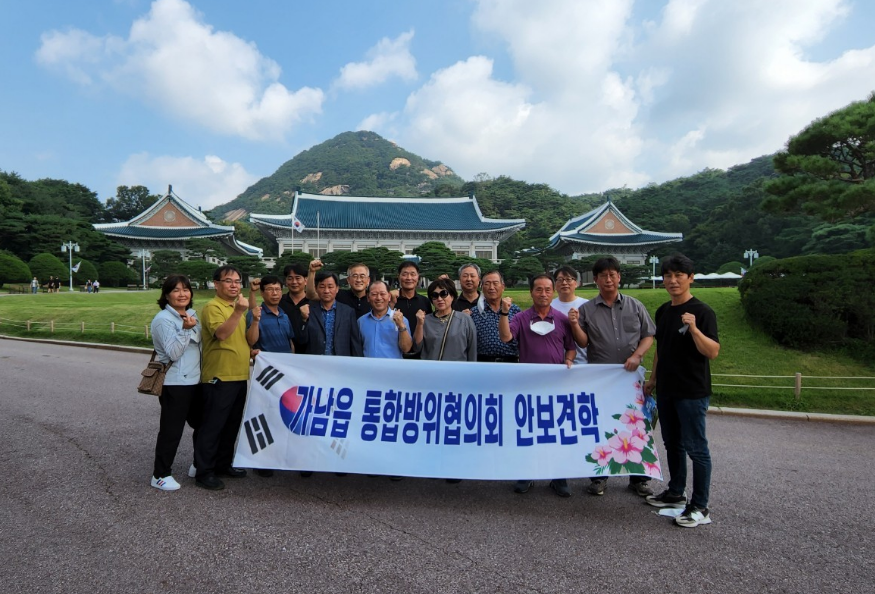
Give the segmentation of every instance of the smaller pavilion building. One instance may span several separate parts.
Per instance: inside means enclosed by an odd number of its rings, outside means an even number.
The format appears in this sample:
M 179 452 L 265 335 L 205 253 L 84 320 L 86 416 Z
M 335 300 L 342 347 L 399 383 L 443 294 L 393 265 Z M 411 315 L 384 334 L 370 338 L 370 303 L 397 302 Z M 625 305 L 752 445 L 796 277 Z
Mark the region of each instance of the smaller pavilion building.
M 525 219 L 491 219 L 483 216 L 473 194 L 468 197 L 440 198 L 403 198 L 332 196 L 296 192 L 288 215 L 251 214 L 250 219 L 263 233 L 277 241 L 280 256 L 286 250 L 303 251 L 317 257 L 332 251 L 356 251 L 379 247 L 411 254 L 414 248 L 428 241 L 441 241 L 458 255 L 498 261 L 498 244 L 524 227 Z
M 557 232 L 551 237 L 548 247 L 571 259 L 580 259 L 595 255 L 610 254 L 617 258 L 622 264 L 635 265 L 644 265 L 647 261 L 647 254 L 662 245 L 683 241 L 683 233 L 664 233 L 646 230 L 636 225 L 630 220 L 608 199 L 606 203 L 586 213 L 571 219 Z
M 235 240 L 234 227 L 214 224 L 199 210 L 186 203 L 173 192 L 172 186 L 168 186 L 167 193 L 154 204 L 129 221 L 116 223 L 94 224 L 94 228 L 130 248 L 133 254 L 140 250 L 177 250 L 186 258 L 186 241 L 193 239 L 213 239 L 223 246 L 228 255 L 245 255 L 262 257 L 263 249 Z

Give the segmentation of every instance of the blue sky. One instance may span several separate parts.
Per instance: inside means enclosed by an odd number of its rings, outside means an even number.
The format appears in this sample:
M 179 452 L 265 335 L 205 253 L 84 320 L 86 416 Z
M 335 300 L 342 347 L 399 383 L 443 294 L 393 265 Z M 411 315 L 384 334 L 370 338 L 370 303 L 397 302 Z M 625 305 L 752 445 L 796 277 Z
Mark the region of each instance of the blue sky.
M 171 184 L 182 198 L 205 209 L 227 202 L 299 152 L 347 130 L 370 129 L 422 156 L 446 163 L 467 180 L 482 172 L 550 185 L 570 195 L 657 183 L 710 167 L 725 168 L 780 149 L 789 137 L 811 121 L 875 91 L 875 3 L 858 0 L 472 0 L 367 1 L 107 0 L 35 0 L 5 3 L 0 29 L 0 169 L 17 172 L 26 179 L 57 178 L 85 184 L 106 201 L 119 185 L 145 184 L 156 194 Z

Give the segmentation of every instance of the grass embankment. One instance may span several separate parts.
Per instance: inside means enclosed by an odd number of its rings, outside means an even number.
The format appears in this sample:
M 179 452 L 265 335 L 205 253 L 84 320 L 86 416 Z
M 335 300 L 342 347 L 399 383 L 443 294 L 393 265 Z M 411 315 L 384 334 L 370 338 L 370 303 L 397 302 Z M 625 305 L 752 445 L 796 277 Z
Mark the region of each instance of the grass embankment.
M 797 351 L 783 348 L 759 331 L 751 327 L 744 318 L 737 290 L 733 288 L 698 288 L 694 293 L 717 312 L 721 343 L 721 354 L 712 364 L 715 384 L 785 386 L 779 389 L 714 386 L 713 405 L 816 412 L 875 415 L 875 392 L 852 388 L 875 387 L 875 380 L 816 379 L 810 376 L 849 377 L 875 377 L 875 369 L 838 353 Z M 109 343 L 151 347 L 151 341 L 146 338 L 145 329 L 157 311 L 158 290 L 144 292 L 104 291 L 98 294 L 69 293 L 3 296 L 0 300 L 0 333 L 9 335 Z M 652 290 L 632 290 L 627 293 L 641 300 L 652 314 L 668 298 L 662 289 Z M 507 292 L 522 309 L 532 305 L 527 291 L 515 289 Z M 792 375 L 802 373 L 802 396 L 798 401 L 794 396 Z M 196 291 L 195 296 L 196 309 L 213 297 L 212 291 Z M 738 375 L 789 376 L 781 378 L 757 378 L 721 377 L 721 374 Z M 594 289 L 582 289 L 577 292 L 586 299 L 598 294 Z M 645 359 L 645 366 L 650 367 L 654 348 Z M 50 333 L 48 321 L 55 321 L 55 333 Z M 807 386 L 853 389 L 808 389 Z M 116 333 L 110 333 L 111 322 L 116 323 Z M 30 332 L 24 327 L 27 320 L 32 322 Z M 85 332 L 81 333 L 80 322 L 85 322 Z

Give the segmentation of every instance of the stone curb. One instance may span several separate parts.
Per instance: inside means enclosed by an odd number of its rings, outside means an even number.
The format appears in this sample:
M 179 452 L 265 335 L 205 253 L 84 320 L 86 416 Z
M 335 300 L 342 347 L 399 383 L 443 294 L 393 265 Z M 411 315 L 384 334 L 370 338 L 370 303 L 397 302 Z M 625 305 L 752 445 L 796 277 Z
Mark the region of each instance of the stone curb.
M 854 424 L 875 425 L 875 416 L 850 415 L 763 410 L 712 406 L 708 409 L 708 414 L 784 420 L 809 421 Z M 139 347 L 47 339 L 24 338 L 4 335 L 0 335 L 0 339 L 51 344 L 92 348 L 98 349 L 150 354 L 152 349 Z

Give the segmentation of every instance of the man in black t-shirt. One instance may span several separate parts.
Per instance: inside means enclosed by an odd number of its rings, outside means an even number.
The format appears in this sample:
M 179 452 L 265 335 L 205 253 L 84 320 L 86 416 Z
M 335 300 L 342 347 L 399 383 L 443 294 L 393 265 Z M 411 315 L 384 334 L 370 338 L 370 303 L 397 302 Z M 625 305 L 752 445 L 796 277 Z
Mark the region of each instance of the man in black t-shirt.
M 399 289 L 390 292 L 392 301 L 391 306 L 395 309 L 400 310 L 409 323 L 411 337 L 415 331 L 418 324 L 417 312 L 421 310 L 427 314 L 432 312 L 432 306 L 430 300 L 417 292 L 420 276 L 419 266 L 414 261 L 406 260 L 398 266 Z M 406 353 L 403 358 L 416 359 L 420 358 L 420 353 Z
M 656 353 L 651 376 L 644 388 L 646 394 L 656 393 L 660 424 L 667 457 L 669 480 L 668 489 L 659 494 L 647 497 L 645 501 L 656 507 L 680 507 L 686 504 L 682 513 L 674 521 L 681 527 L 693 527 L 712 523 L 708 507 L 712 464 L 706 436 L 706 417 L 711 391 L 710 361 L 718 356 L 720 348 L 716 316 L 710 307 L 692 296 L 690 288 L 694 280 L 693 262 L 680 253 L 663 260 L 661 266 L 664 285 L 672 300 L 662 305 L 656 312 Z M 693 492 L 688 504 L 686 498 L 687 456 L 691 458 L 693 473 Z
M 293 344 L 295 353 L 300 354 L 306 353 L 306 345 L 301 342 L 304 321 L 309 315 L 309 303 L 305 291 L 307 279 L 307 268 L 300 264 L 286 265 L 283 271 L 284 282 L 289 291 L 280 300 L 279 306 L 289 317 L 294 333 Z

